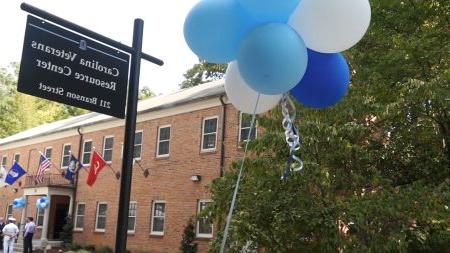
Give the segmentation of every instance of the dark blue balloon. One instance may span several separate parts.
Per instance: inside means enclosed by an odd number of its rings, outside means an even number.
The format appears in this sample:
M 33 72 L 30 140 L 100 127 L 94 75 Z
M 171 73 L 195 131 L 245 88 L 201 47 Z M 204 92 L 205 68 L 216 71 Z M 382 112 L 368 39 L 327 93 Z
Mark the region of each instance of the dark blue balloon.
M 343 55 L 339 53 L 327 54 L 316 52 L 308 49 L 308 65 L 305 74 L 299 84 L 291 90 L 291 94 L 300 102 L 306 106 L 319 109 L 328 107 L 333 105 L 340 101 L 344 97 L 347 92 L 350 80 L 350 73 L 348 65 Z

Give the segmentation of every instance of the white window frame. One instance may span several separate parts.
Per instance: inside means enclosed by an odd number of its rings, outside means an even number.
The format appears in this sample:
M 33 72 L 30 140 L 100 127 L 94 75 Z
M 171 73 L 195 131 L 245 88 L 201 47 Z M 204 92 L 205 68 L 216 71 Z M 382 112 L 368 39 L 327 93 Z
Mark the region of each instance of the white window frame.
M 43 153 L 46 158 L 51 161 L 52 160 L 53 150 L 52 146 L 47 146 L 49 147 L 45 147 L 44 152 L 45 153 Z M 49 157 L 47 157 L 47 151 L 50 150 L 51 150 L 51 156 Z
M 243 129 L 250 129 L 251 127 L 251 126 L 243 128 L 242 125 L 242 115 L 245 113 L 241 112 L 240 111 L 239 122 L 239 143 L 243 142 L 242 138 L 241 133 Z M 257 123 L 255 119 L 254 129 L 255 127 L 255 140 L 257 137 L 257 132 L 258 134 L 257 127 Z M 250 114 L 249 114 L 250 116 L 252 115 Z
M 3 166 L 6 170 L 7 162 L 7 155 L 3 155 L 0 162 L 1 162 L 0 166 Z
M 97 227 L 98 223 L 99 211 L 99 206 L 103 204 L 106 205 L 106 213 L 108 210 L 108 203 L 106 202 L 98 202 L 97 205 L 96 215 L 94 231 L 97 232 L 104 232 L 106 231 L 107 215 L 107 214 L 103 217 L 105 217 L 105 228 L 102 229 L 98 228 Z
M 21 157 L 20 153 L 15 153 L 13 156 L 12 164 L 13 164 L 17 161 L 16 160 L 17 155 L 19 158 L 17 162 L 18 164 L 20 161 L 20 155 Z
M 37 209 L 36 214 L 36 226 L 38 227 L 42 227 L 43 225 L 44 224 L 40 225 L 39 224 L 39 219 L 40 215 L 42 218 L 42 222 L 43 224 L 44 216 L 45 215 L 43 212 L 41 216 L 39 213 L 41 211 L 45 212 L 45 209 L 43 209 L 35 208 Z
M 170 143 L 172 136 L 172 130 L 171 132 L 172 127 L 171 124 L 166 124 L 168 125 L 162 125 L 158 127 L 157 145 L 156 156 L 157 157 L 169 157 L 170 153 Z M 159 150 L 161 141 L 162 142 L 169 142 L 169 149 L 167 154 L 165 154 L 159 155 Z M 165 129 L 163 128 L 167 128 L 171 129 L 169 131 L 170 136 L 168 140 L 160 140 L 160 133 L 161 129 Z
M 63 146 L 61 154 L 61 168 L 68 168 L 68 166 L 70 163 L 70 155 L 71 151 L 70 153 L 72 146 L 71 148 L 71 143 L 67 143 L 63 144 Z M 68 154 L 69 158 L 69 164 L 67 166 L 63 166 L 64 158 L 65 157 L 64 152 L 66 146 L 70 146 L 69 155 Z M 84 144 L 83 145 L 84 147 Z
M 160 235 L 158 236 L 164 235 L 165 231 L 165 227 L 166 223 L 165 221 L 166 211 L 166 202 L 162 200 L 156 200 L 158 201 L 153 201 L 152 205 L 151 214 L 151 223 L 150 234 L 153 235 Z M 158 204 L 162 204 L 160 203 L 164 204 L 164 216 L 155 216 L 158 217 L 163 217 L 164 222 L 163 225 L 163 231 L 154 231 L 153 229 L 154 225 L 154 221 L 155 215 L 154 217 L 155 205 Z
M 138 161 L 142 159 L 142 155 L 143 147 L 144 139 L 143 130 L 136 130 L 135 132 L 135 136 L 138 133 L 142 133 L 142 135 L 140 147 L 140 157 L 132 158 L 135 160 L 139 160 Z M 133 153 L 134 151 L 134 147 L 136 146 L 134 143 L 133 148 Z M 133 156 L 134 157 L 134 153 Z
M 84 225 L 86 220 L 84 218 L 83 223 L 83 227 L 76 227 L 78 218 L 80 216 L 86 217 L 86 204 L 85 202 L 78 202 L 76 208 L 74 222 L 74 226 L 73 230 L 76 231 L 83 231 L 84 229 Z M 79 209 L 79 205 L 84 205 L 85 211 L 85 213 L 83 215 L 79 215 L 78 213 Z M 97 222 L 97 217 L 96 220 Z
M 85 152 L 86 154 L 85 149 L 85 145 L 87 142 L 91 142 L 91 150 L 89 155 L 91 156 L 93 148 L 93 143 L 92 139 L 85 139 L 87 140 L 83 140 L 82 152 L 81 159 L 82 160 L 81 163 L 83 166 L 87 166 L 90 165 L 90 160 L 89 163 L 85 163 L 84 158 Z M 89 160 L 93 159 L 90 156 Z
M 134 217 L 134 228 L 135 229 L 131 230 L 128 228 L 127 233 L 132 234 L 134 234 L 136 230 L 137 212 L 138 205 L 136 201 L 130 201 L 129 206 L 129 211 L 132 209 L 130 208 L 131 204 L 135 204 L 136 206 L 135 210 L 135 214 L 134 216 L 130 216 L 130 211 L 128 214 L 127 224 L 128 224 L 128 220 L 130 217 Z
M 217 116 L 209 116 L 211 117 L 207 117 L 203 118 L 202 122 L 202 126 L 201 147 L 201 152 L 206 152 L 215 151 L 217 148 L 217 140 L 219 121 L 219 117 Z M 215 138 L 215 144 L 214 148 L 210 148 L 206 149 L 203 148 L 205 132 L 205 122 L 211 119 L 216 119 L 217 121 L 216 125 Z M 211 134 L 213 133 L 209 133 L 207 134 Z
M 107 162 L 105 163 L 111 164 L 112 162 L 113 157 L 114 143 L 114 136 L 112 135 L 107 135 L 109 136 L 104 136 L 103 141 L 103 147 L 102 151 L 103 159 Z M 108 138 L 112 138 L 113 140 L 113 147 L 112 145 L 111 149 L 107 149 L 110 150 L 111 150 L 111 161 L 109 161 L 105 160 L 105 153 L 106 139 Z
M 8 205 L 7 208 L 5 218 L 6 216 L 6 220 L 8 220 L 8 218 L 13 217 L 13 205 Z M 9 214 L 9 212 L 11 209 L 11 214 Z
M 200 207 L 200 203 L 206 202 L 208 203 L 212 203 L 212 200 L 208 199 L 200 199 L 197 204 L 197 214 L 196 231 L 196 237 L 199 238 L 212 238 L 214 233 L 214 227 L 212 223 L 211 224 L 211 234 L 207 234 L 199 233 L 199 229 L 200 225 L 199 224 L 199 220 L 197 219 L 201 218 L 200 215 L 201 212 Z

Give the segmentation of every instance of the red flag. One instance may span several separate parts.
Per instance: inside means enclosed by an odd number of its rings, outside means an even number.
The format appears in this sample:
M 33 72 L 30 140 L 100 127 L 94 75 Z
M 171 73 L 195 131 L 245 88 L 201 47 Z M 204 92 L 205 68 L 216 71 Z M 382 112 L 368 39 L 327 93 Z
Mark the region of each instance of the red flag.
M 104 167 L 105 167 L 106 163 L 102 157 L 95 151 L 93 151 L 93 153 L 91 161 L 89 174 L 87 180 L 87 184 L 90 186 L 92 186 L 95 182 L 97 178 L 98 175 Z

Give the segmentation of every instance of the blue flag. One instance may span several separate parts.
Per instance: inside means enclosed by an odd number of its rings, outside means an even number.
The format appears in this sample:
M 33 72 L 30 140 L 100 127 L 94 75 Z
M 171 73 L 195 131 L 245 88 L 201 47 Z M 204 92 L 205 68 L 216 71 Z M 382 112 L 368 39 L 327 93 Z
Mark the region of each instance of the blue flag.
M 10 185 L 14 184 L 17 180 L 25 174 L 26 174 L 26 172 L 18 163 L 14 163 L 14 164 L 9 171 L 5 179 L 5 182 Z
M 73 178 L 76 173 L 77 170 L 76 165 L 78 162 L 78 161 L 72 154 L 69 163 L 68 168 L 66 172 L 64 177 L 68 180 L 73 181 Z

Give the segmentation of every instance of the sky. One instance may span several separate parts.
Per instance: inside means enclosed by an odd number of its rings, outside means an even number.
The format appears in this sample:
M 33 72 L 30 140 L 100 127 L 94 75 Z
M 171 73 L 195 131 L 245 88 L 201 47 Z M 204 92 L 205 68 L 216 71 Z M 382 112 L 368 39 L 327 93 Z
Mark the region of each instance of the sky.
M 127 45 L 131 46 L 132 42 L 133 24 L 135 18 L 140 18 L 144 20 L 143 52 L 161 59 L 165 62 L 164 66 L 158 66 L 143 60 L 141 65 L 140 88 L 147 86 L 158 95 L 171 93 L 178 90 L 178 85 L 183 79 L 183 73 L 199 60 L 192 52 L 184 41 L 183 30 L 184 20 L 190 10 L 199 0 L 87 0 L 26 0 L 27 3 L 115 40 Z M 14 0 L 0 0 L 0 67 L 6 67 L 12 62 L 19 62 L 21 57 L 27 12 L 20 10 L 20 4 L 24 1 Z

